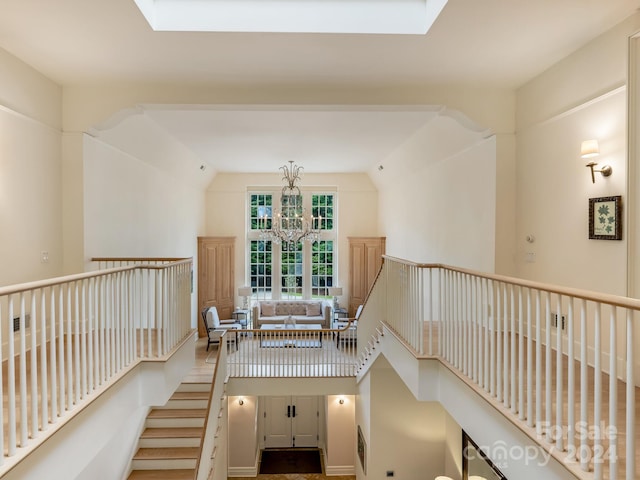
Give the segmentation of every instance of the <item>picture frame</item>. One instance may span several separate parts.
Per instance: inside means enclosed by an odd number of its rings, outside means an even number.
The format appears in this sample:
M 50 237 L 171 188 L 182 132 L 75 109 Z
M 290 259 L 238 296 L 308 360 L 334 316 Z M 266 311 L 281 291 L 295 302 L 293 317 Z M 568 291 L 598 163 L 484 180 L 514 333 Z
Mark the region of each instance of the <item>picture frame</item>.
M 589 198 L 589 239 L 608 240 L 622 240 L 622 218 L 621 214 L 622 208 L 622 196 L 611 196 L 605 197 Z
M 357 451 L 360 461 L 363 472 L 366 476 L 366 443 L 360 425 L 357 425 Z

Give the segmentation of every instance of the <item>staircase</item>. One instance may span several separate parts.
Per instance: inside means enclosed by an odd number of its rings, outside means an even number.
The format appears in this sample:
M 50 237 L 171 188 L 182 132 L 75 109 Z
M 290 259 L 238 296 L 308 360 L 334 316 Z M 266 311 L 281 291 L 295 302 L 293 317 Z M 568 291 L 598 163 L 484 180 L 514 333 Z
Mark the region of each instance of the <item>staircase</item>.
M 132 460 L 132 470 L 128 478 L 130 480 L 153 479 L 172 480 L 194 480 L 195 470 L 208 402 L 211 383 L 182 383 L 164 406 L 153 408 L 148 414 L 143 431 L 138 442 L 138 449 Z

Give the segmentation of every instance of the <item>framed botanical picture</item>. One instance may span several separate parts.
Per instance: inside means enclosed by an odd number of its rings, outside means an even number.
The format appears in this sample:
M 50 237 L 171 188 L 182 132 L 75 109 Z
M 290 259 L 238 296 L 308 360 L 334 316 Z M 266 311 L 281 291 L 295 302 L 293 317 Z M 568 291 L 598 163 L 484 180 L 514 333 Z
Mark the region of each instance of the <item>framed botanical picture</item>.
M 589 198 L 589 239 L 616 240 L 622 240 L 621 196 L 613 196 L 609 197 Z
M 360 425 L 357 425 L 357 451 L 360 461 L 363 472 L 366 476 L 366 443 Z

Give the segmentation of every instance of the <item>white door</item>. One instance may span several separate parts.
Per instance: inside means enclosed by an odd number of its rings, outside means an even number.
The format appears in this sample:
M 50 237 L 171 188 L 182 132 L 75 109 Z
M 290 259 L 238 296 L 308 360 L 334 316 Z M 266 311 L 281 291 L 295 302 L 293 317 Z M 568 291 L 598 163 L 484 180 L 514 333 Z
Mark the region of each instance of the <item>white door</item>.
M 318 443 L 318 423 L 319 419 L 318 404 L 318 397 L 314 396 L 298 396 L 292 398 L 293 409 L 292 424 L 293 446 L 298 447 L 317 447 Z
M 264 414 L 265 426 L 265 448 L 312 447 L 318 447 L 318 397 L 312 396 L 273 396 L 265 398 L 265 410 Z

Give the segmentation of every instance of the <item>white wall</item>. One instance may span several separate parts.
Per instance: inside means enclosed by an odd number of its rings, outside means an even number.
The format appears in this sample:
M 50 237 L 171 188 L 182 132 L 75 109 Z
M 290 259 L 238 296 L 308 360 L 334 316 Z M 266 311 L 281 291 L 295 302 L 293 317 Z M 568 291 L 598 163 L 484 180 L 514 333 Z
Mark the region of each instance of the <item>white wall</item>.
M 133 116 L 125 119 L 110 130 L 100 132 L 99 138 L 84 134 L 82 148 L 83 190 L 82 233 L 84 240 L 84 264 L 94 257 L 104 256 L 147 257 L 194 257 L 194 289 L 192 297 L 192 326 L 197 325 L 197 236 L 204 231 L 205 186 L 208 180 L 194 165 L 193 153 L 170 139 L 142 116 Z M 185 167 L 185 173 L 176 173 L 182 163 Z M 72 168 L 65 175 L 72 175 L 77 172 Z
M 337 192 L 338 222 L 337 226 L 338 238 L 338 275 L 339 285 L 343 287 L 343 295 L 341 303 L 345 304 L 348 297 L 348 236 L 375 236 L 378 230 L 378 193 L 366 174 L 305 174 L 300 183 L 303 188 L 308 189 L 330 187 Z M 235 251 L 236 255 L 235 270 L 236 292 L 238 287 L 247 284 L 246 243 L 245 231 L 247 219 L 247 191 L 249 187 L 258 189 L 262 186 L 282 187 L 281 175 L 275 172 L 266 174 L 240 174 L 220 173 L 215 176 L 206 193 L 206 236 L 236 236 Z M 238 297 L 237 302 L 242 302 Z
M 196 189 L 175 181 L 172 177 L 132 156 L 87 135 L 84 144 L 84 211 L 85 255 L 87 260 L 94 256 L 195 256 L 197 235 L 203 218 L 204 193 Z
M 356 452 L 355 395 L 327 395 L 325 399 L 327 412 L 326 425 L 327 434 L 326 439 L 326 447 L 325 474 L 330 475 L 355 475 Z
M 380 235 L 387 237 L 387 254 L 419 262 L 436 262 L 493 272 L 495 267 L 496 191 L 496 145 L 494 137 L 483 138 L 484 133 L 465 128 L 452 117 L 440 116 L 425 126 L 402 145 L 383 162 L 384 169 L 371 174 L 379 190 L 379 211 Z
M 420 478 L 429 479 L 444 474 L 446 466 L 446 417 L 443 407 L 436 402 L 418 402 L 395 371 L 380 357 L 370 372 L 371 380 L 371 431 L 376 433 L 368 441 L 367 479 L 379 479 L 386 478 L 386 471 L 393 471 L 395 478 Z
M 257 474 L 259 450 L 258 443 L 258 396 L 228 396 L 228 469 L 232 476 L 249 476 Z M 241 398 L 244 405 L 238 404 Z
M 613 93 L 586 103 L 563 114 L 532 126 L 519 133 L 517 178 L 518 186 L 518 214 L 517 219 L 518 277 L 621 295 L 626 295 L 627 256 L 626 251 L 627 225 L 623 225 L 623 237 L 622 241 L 592 240 L 588 239 L 588 198 L 621 195 L 626 203 L 626 123 L 625 119 L 626 93 L 624 89 L 618 89 Z M 594 160 L 613 167 L 613 175 L 604 178 L 596 172 L 596 184 L 592 183 L 590 172 L 584 165 L 588 162 L 580 157 L 581 141 L 593 138 L 599 139 L 601 155 Z M 535 254 L 535 262 L 527 261 L 527 253 Z M 534 235 L 534 243 L 526 242 L 526 235 Z
M 19 60 L 0 49 L 0 155 L 0 220 L 4 230 L 0 238 L 0 286 L 59 276 L 62 266 L 62 246 L 61 153 L 61 135 L 60 131 L 61 113 L 61 91 L 59 87 Z M 48 263 L 41 263 L 42 251 L 48 252 Z
M 615 195 L 623 195 L 623 209 L 628 197 L 626 155 L 626 93 L 624 89 L 627 73 L 628 37 L 640 28 L 640 14 L 636 14 L 535 78 L 517 91 L 517 247 L 516 268 L 519 277 L 623 295 L 628 293 L 626 278 L 628 259 L 626 250 L 629 233 L 635 231 L 638 219 L 630 218 L 623 224 L 623 241 L 588 240 L 588 198 Z M 592 184 L 589 172 L 580 156 L 581 141 L 596 137 L 600 142 L 601 154 L 596 161 L 613 165 L 613 176 L 606 178 L 597 174 L 596 183 Z M 527 244 L 525 238 L 528 233 L 536 237 L 534 244 Z M 526 262 L 528 252 L 535 253 L 535 263 Z

